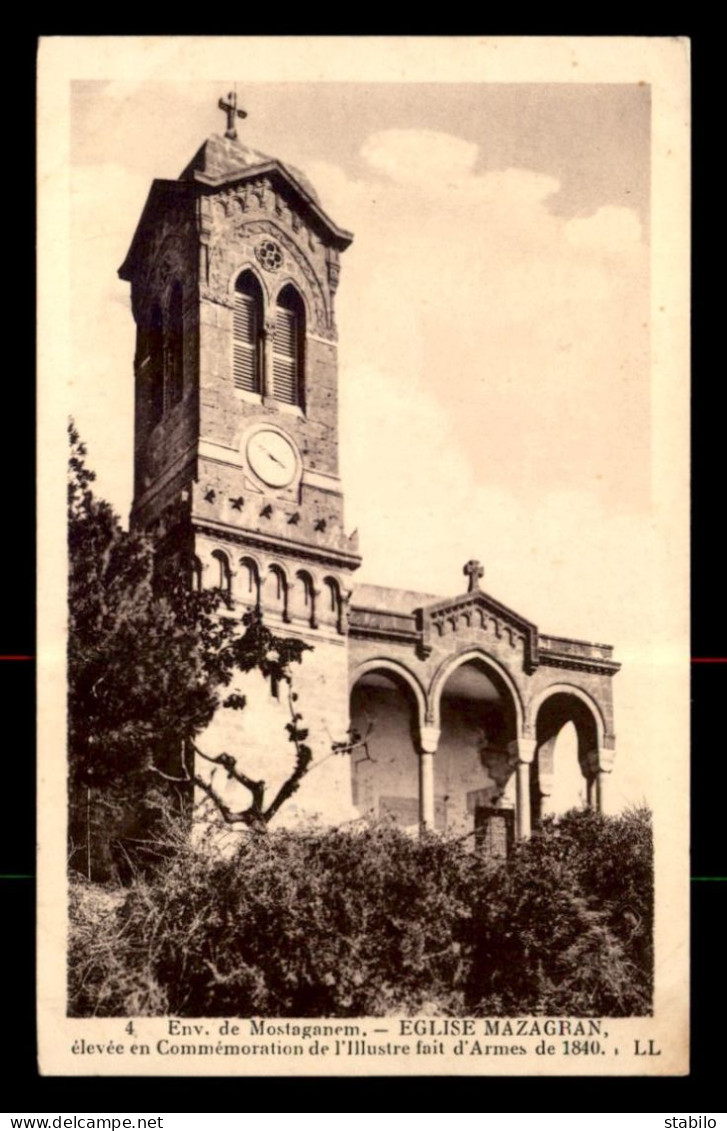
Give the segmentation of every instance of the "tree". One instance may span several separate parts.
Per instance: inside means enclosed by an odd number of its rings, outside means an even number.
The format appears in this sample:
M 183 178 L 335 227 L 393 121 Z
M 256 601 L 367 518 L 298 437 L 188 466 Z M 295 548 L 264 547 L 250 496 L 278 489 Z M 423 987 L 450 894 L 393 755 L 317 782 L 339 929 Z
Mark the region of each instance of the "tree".
M 89 812 L 92 796 L 106 807 L 106 833 L 109 811 L 115 811 L 117 829 L 140 823 L 138 814 L 158 808 L 165 796 L 190 796 L 197 785 L 225 822 L 262 831 L 296 789 L 311 764 L 312 756 L 292 685 L 291 667 L 310 646 L 298 640 L 277 637 L 264 625 L 259 610 L 250 610 L 240 621 L 230 614 L 229 599 L 220 589 L 193 591 L 185 574 L 183 553 L 175 557 L 176 569 L 161 570 L 155 541 L 144 533 L 124 530 L 111 505 L 95 497 L 91 485 L 96 477 L 86 464 L 87 450 L 71 422 L 68 497 L 69 545 L 68 723 L 72 853 L 78 854 L 80 841 L 87 848 L 85 866 L 91 873 Z M 264 782 L 252 780 L 238 766 L 239 754 L 203 752 L 194 741 L 221 706 L 243 710 L 246 698 L 234 692 L 225 694 L 235 673 L 255 670 L 287 687 L 291 717 L 286 730 L 295 750 L 293 768 L 271 801 L 267 801 Z M 196 769 L 195 756 L 218 766 L 250 792 L 250 805 L 232 812 L 210 782 Z M 78 832 L 85 823 L 85 837 Z

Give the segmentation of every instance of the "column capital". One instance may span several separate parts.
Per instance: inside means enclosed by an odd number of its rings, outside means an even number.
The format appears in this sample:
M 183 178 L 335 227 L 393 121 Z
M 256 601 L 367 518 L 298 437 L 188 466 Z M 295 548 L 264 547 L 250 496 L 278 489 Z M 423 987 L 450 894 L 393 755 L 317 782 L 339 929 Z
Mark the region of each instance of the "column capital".
M 615 749 L 604 749 L 599 752 L 598 769 L 600 773 L 612 773 L 615 757 Z
M 508 752 L 513 762 L 531 764 L 534 760 L 537 744 L 534 738 L 519 737 L 508 744 Z
M 615 757 L 615 751 L 613 748 L 607 749 L 602 747 L 599 749 L 593 749 L 587 752 L 583 760 L 583 765 L 588 774 L 593 775 L 600 773 L 609 773 L 612 771 Z
M 422 753 L 436 754 L 441 733 L 441 728 L 431 725 L 420 726 L 419 741 Z

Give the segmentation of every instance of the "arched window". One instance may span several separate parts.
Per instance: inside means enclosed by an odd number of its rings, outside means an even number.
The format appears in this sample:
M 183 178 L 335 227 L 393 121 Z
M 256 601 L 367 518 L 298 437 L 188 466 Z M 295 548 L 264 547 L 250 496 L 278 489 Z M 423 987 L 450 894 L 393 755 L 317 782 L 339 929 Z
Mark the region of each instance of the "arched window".
M 305 310 L 301 297 L 292 285 L 286 285 L 277 299 L 273 356 L 273 392 L 275 400 L 284 404 L 303 405 L 303 345 L 305 337 Z
M 313 629 L 318 627 L 316 616 L 316 592 L 311 575 L 305 570 L 299 570 L 296 574 L 292 594 L 291 611 L 294 618 L 306 621 Z
M 263 299 L 260 285 L 251 271 L 245 271 L 238 277 L 235 288 L 233 322 L 233 374 L 235 388 L 245 392 L 260 394 L 262 389 L 261 338 Z
M 231 592 L 231 583 L 232 579 L 229 559 L 223 551 L 217 550 L 212 551 L 212 558 L 216 560 L 218 571 L 215 580 L 215 586 L 221 589 L 225 594 L 229 596 Z
M 170 303 L 167 336 L 166 364 L 165 383 L 167 408 L 175 405 L 182 399 L 183 391 L 183 301 L 181 285 L 177 282 L 173 287 Z
M 285 621 L 289 621 L 288 610 L 288 585 L 287 578 L 283 570 L 278 566 L 274 564 L 270 566 L 268 577 L 266 581 L 266 603 L 270 609 L 276 612 Z
M 192 557 L 190 565 L 191 579 L 191 586 L 193 591 L 197 592 L 201 591 L 203 587 L 202 582 L 202 563 L 196 555 Z
M 324 579 L 321 595 L 320 608 L 320 619 L 329 624 L 339 626 L 341 610 L 340 605 L 340 590 L 337 582 L 334 578 L 328 577 Z
M 237 593 L 238 599 L 248 606 L 258 607 L 260 602 L 260 576 L 257 564 L 252 558 L 242 557 L 239 562 Z
M 338 610 L 338 586 L 336 581 L 330 578 L 326 578 L 324 583 L 326 588 L 326 611 L 335 615 Z
M 147 376 L 149 395 L 149 424 L 151 429 L 161 420 L 164 409 L 163 339 L 163 322 L 161 308 L 156 303 L 151 312 L 148 334 L 148 349 Z

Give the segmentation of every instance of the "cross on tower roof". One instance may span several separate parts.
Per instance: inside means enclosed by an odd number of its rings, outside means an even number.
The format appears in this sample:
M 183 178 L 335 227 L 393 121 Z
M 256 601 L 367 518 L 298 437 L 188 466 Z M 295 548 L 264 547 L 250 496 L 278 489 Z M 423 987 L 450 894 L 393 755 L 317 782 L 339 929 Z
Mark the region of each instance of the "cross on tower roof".
M 469 583 L 468 592 L 479 591 L 479 579 L 484 576 L 484 570 L 479 561 L 473 559 L 467 562 L 463 569 L 463 573 L 469 577 Z
M 226 113 L 227 119 L 227 128 L 225 132 L 225 137 L 235 140 L 237 139 L 237 132 L 235 126 L 235 117 L 244 118 L 248 115 L 245 110 L 237 108 L 237 96 L 235 90 L 228 93 L 226 102 L 223 98 L 219 98 L 218 107 Z

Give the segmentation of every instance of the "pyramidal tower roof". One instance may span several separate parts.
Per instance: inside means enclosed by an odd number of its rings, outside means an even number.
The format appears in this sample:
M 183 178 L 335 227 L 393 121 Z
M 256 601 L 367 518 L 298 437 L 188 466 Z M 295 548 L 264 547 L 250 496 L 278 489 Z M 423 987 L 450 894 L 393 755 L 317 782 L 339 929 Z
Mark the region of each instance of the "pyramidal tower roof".
M 276 165 L 282 167 L 316 204 L 320 204 L 319 198 L 311 182 L 301 170 L 287 162 L 283 162 L 243 143 L 237 137 L 233 138 L 219 134 L 212 134 L 202 145 L 180 175 L 180 180 L 193 180 L 202 181 L 213 185 L 225 183 L 262 166 Z
M 244 111 L 237 110 L 235 97 L 228 95 L 228 102 L 221 98 L 219 105 L 228 114 L 228 128 L 224 135 L 215 133 L 207 138 L 176 180 L 155 179 L 127 255 L 119 271 L 121 279 L 131 280 L 151 229 L 168 203 L 201 196 L 248 179 L 266 176 L 283 192 L 296 198 L 298 209 L 328 245 L 343 251 L 353 240 L 352 234 L 336 225 L 322 208 L 318 195 L 306 175 L 293 165 L 265 154 L 240 141 L 234 126 L 234 116 L 245 117 Z

